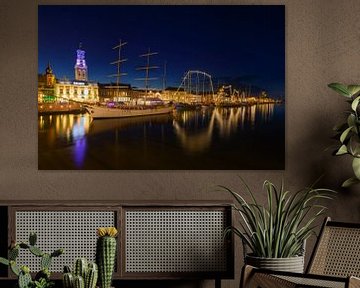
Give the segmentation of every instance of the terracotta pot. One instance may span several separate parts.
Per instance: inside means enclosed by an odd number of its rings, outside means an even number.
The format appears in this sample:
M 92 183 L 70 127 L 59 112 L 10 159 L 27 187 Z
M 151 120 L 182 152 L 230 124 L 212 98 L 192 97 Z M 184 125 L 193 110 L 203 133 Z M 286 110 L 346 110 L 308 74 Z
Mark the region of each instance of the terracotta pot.
M 298 256 L 286 258 L 269 258 L 257 257 L 249 255 L 246 255 L 245 259 L 245 263 L 252 266 L 264 269 L 266 269 L 278 271 L 282 271 L 302 273 L 304 272 L 304 256 Z

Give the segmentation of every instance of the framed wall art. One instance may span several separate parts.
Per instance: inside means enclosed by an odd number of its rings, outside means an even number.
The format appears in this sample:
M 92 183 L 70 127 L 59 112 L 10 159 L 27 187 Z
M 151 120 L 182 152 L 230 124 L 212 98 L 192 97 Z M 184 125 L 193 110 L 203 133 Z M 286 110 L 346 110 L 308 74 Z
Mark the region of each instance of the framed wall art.
M 69 5 L 38 5 L 38 168 L 44 170 L 90 169 L 143 170 L 252 170 L 284 169 L 285 163 L 285 7 L 280 5 Z

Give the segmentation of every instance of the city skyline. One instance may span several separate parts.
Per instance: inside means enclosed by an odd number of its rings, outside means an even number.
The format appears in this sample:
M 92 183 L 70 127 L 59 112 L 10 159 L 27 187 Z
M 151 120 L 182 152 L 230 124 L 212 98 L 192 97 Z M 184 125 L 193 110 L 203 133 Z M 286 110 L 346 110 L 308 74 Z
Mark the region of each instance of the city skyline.
M 166 61 L 167 69 L 166 86 L 178 87 L 185 72 L 193 69 L 206 71 L 218 82 L 246 83 L 268 91 L 274 97 L 284 97 L 285 69 L 285 51 L 284 6 L 142 6 L 79 6 L 39 5 L 39 37 L 38 72 L 43 73 L 49 61 L 57 78 L 61 79 L 65 76 L 70 80 L 74 80 L 74 66 L 79 42 L 86 52 L 86 61 L 89 68 L 89 80 L 101 83 L 117 82 L 107 76 L 116 72 L 116 67 L 109 64 L 117 59 L 117 51 L 111 48 L 118 44 L 119 39 L 128 42 L 123 51 L 123 57 L 128 58 L 121 70 L 129 74 L 120 81 L 136 87 L 144 87 L 143 82 L 133 80 L 145 76 L 135 69 L 146 64 L 138 55 L 146 53 L 148 48 L 160 53 L 152 58 L 151 63 L 161 68 L 150 76 L 160 78 L 155 82 L 151 83 L 151 87 L 162 88 L 163 82 L 163 66 Z

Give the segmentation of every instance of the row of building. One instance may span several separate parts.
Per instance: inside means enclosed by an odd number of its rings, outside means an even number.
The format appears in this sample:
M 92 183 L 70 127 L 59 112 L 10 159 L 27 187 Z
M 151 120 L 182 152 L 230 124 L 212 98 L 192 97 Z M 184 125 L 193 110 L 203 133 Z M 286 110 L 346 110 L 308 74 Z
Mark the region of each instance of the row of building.
M 116 84 L 104 84 L 92 82 L 88 80 L 88 69 L 85 58 L 85 51 L 80 47 L 76 52 L 77 56 L 74 68 L 74 73 L 75 79 L 71 81 L 69 80 L 61 80 L 57 79 L 49 62 L 43 74 L 38 74 L 38 101 L 39 105 L 48 104 L 62 104 L 71 102 L 78 103 L 84 102 L 91 103 L 112 101 L 121 102 L 128 102 L 134 96 L 133 94 L 137 91 L 133 91 L 130 84 L 116 86 Z
M 74 68 L 74 75 L 75 79 L 71 81 L 67 80 L 58 80 L 55 75 L 49 62 L 44 73 L 38 75 L 38 105 L 39 112 L 58 112 L 79 110 L 83 109 L 81 103 L 89 103 L 122 102 L 128 104 L 139 104 L 143 105 L 152 104 L 161 98 L 161 100 L 178 102 L 191 104 L 195 103 L 199 104 L 236 105 L 251 103 L 260 103 L 275 102 L 275 100 L 268 98 L 264 91 L 258 98 L 246 95 L 245 91 L 240 92 L 235 89 L 231 92 L 231 85 L 221 87 L 217 94 L 202 94 L 189 92 L 184 88 L 175 90 L 171 88 L 166 89 L 160 93 L 152 93 L 144 101 L 143 97 L 144 91 L 133 89 L 130 84 L 124 84 L 118 85 L 111 83 L 104 84 L 92 82 L 88 80 L 88 69 L 85 58 L 85 52 L 80 46 L 76 53 L 76 60 Z M 230 93 L 226 95 L 225 90 L 230 87 Z M 191 78 L 187 80 L 192 83 Z M 199 73 L 199 71 L 194 72 Z

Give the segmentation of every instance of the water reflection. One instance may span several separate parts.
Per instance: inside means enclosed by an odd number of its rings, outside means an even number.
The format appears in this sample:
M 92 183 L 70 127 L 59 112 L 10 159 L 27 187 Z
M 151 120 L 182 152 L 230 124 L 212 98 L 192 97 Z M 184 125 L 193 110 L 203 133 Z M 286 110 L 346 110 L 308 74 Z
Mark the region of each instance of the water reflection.
M 255 129 L 257 118 L 263 124 L 268 123 L 272 119 L 274 112 L 274 104 L 264 104 L 260 105 L 246 106 L 230 108 L 221 108 L 209 109 L 198 111 L 183 111 L 175 113 L 173 124 L 174 130 L 182 145 L 182 147 L 190 152 L 197 153 L 205 150 L 209 148 L 213 142 L 214 134 L 218 134 L 220 139 L 225 139 L 229 138 L 240 130 L 244 130 L 246 128 Z
M 71 114 L 62 114 L 60 115 L 43 115 L 39 116 L 38 124 L 39 134 L 46 133 L 47 141 L 47 146 L 70 145 L 76 144 L 79 141 L 84 139 L 87 134 L 89 130 L 91 119 L 88 114 L 81 114 L 77 115 Z
M 140 127 L 138 126 L 144 127 L 144 137 L 146 137 L 146 131 L 147 131 L 146 127 L 151 128 L 151 126 L 155 126 L 167 123 L 172 119 L 172 115 L 167 114 L 165 115 L 159 115 L 147 116 L 124 118 L 120 119 L 116 118 L 112 119 L 105 119 L 92 121 L 90 125 L 89 134 L 92 135 L 100 134 L 109 131 L 119 131 L 127 129 L 133 127 Z
M 39 169 L 262 169 L 275 167 L 279 169 L 283 167 L 284 157 L 284 105 L 270 104 L 257 105 L 229 108 L 210 108 L 192 111 L 176 111 L 172 114 L 118 119 L 92 120 L 88 114 L 70 115 L 48 115 L 40 116 L 38 120 L 39 134 Z M 257 151 L 266 151 L 265 155 Z

